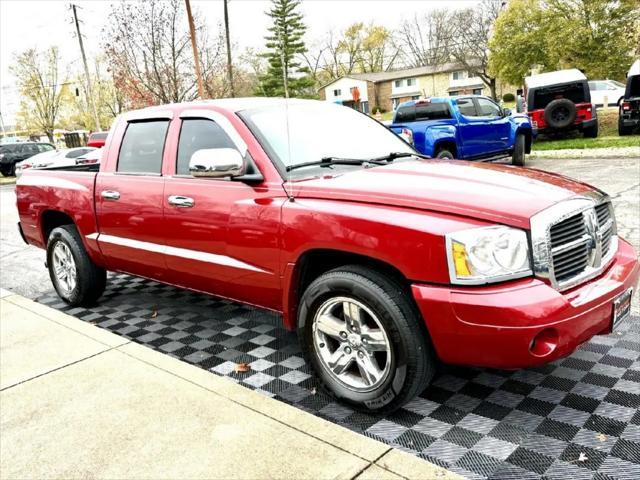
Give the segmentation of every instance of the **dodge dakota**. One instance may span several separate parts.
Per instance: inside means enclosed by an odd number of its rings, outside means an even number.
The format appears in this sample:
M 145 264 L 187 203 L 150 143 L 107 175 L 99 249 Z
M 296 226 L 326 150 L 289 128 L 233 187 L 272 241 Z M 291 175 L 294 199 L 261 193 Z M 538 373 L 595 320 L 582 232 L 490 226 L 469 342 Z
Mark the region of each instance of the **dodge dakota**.
M 384 126 L 353 109 L 319 101 L 255 98 L 208 101 L 146 108 L 120 115 L 108 135 L 101 163 L 57 171 L 31 170 L 23 174 L 16 187 L 21 233 L 28 243 L 46 249 L 46 262 L 55 291 L 71 306 L 97 302 L 105 287 L 107 270 L 122 272 L 280 312 L 285 326 L 296 332 L 321 382 L 338 398 L 370 411 L 391 411 L 412 399 L 430 385 L 437 362 L 508 369 L 538 365 L 567 355 L 596 334 L 609 333 L 629 316 L 631 296 L 639 275 L 638 256 L 627 242 L 617 236 L 614 210 L 607 195 L 591 186 L 553 174 L 510 166 L 424 158 Z

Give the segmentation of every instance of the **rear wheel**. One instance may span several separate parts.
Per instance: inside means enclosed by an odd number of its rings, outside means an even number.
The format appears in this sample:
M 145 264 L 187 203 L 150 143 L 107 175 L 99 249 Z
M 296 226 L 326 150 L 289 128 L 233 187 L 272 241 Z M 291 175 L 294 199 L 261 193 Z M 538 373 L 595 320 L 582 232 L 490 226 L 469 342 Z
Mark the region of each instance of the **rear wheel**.
M 55 228 L 50 234 L 47 247 L 47 263 L 51 280 L 56 291 L 62 300 L 73 306 L 91 305 L 103 294 L 106 284 L 106 271 L 93 263 L 86 252 L 76 228 L 71 224 Z
M 517 134 L 514 145 L 514 149 L 512 155 L 512 164 L 518 166 L 525 166 L 525 161 L 526 139 L 524 134 Z
M 0 171 L 4 177 L 8 177 L 15 176 L 15 164 L 11 165 L 5 165 Z
M 435 365 L 431 346 L 420 316 L 403 286 L 374 270 L 353 265 L 326 272 L 311 283 L 301 298 L 298 321 L 298 332 L 301 344 L 324 386 L 337 398 L 369 411 L 386 412 L 395 410 L 423 391 L 428 385 L 434 373 Z
M 583 130 L 583 134 L 585 138 L 596 138 L 598 135 L 598 125 L 596 122 L 595 124 Z
M 623 136 L 630 135 L 632 132 L 632 127 L 630 126 L 625 126 L 621 117 L 619 117 L 618 122 L 618 130 L 619 136 Z
M 436 158 L 445 159 L 453 159 L 455 158 L 452 152 L 445 147 L 442 147 L 438 149 L 436 154 Z

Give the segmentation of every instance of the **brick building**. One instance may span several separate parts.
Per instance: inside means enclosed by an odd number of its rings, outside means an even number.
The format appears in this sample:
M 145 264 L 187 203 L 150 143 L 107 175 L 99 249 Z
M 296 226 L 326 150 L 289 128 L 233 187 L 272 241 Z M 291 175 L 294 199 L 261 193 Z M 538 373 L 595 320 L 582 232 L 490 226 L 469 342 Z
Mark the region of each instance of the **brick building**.
M 366 113 L 370 113 L 376 106 L 385 111 L 393 110 L 400 102 L 423 97 L 470 94 L 490 95 L 489 88 L 477 77 L 471 76 L 467 70 L 459 64 L 450 63 L 437 66 L 429 66 L 385 72 L 367 73 L 359 73 L 347 75 L 321 87 L 318 92 L 323 100 L 355 107 Z M 499 97 L 508 92 L 515 93 L 515 88 L 498 83 L 497 93 Z M 354 102 L 354 93 L 357 89 L 356 98 L 360 97 L 358 102 Z

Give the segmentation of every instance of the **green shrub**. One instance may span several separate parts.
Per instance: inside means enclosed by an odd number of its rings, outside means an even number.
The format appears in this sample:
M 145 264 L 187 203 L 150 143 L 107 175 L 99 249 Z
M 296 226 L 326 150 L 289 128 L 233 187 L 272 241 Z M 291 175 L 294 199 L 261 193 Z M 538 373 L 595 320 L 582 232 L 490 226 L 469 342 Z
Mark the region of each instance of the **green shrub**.
M 502 98 L 503 101 L 506 102 L 511 102 L 515 101 L 515 97 L 513 93 L 505 93 Z

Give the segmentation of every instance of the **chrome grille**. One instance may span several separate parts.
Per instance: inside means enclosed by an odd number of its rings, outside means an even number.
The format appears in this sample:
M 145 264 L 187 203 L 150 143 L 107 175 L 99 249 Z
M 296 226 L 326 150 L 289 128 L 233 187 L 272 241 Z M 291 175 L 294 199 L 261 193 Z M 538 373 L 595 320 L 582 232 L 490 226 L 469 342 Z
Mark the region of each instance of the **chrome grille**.
M 552 285 L 559 290 L 570 288 L 599 274 L 609 265 L 617 249 L 617 239 L 615 221 L 612 207 L 608 198 L 595 193 L 589 197 L 578 197 L 555 205 L 531 218 L 531 222 L 534 268 L 536 275 L 549 279 Z
M 550 236 L 552 255 L 552 261 L 555 277 L 558 282 L 566 280 L 582 272 L 587 267 L 590 256 L 590 252 L 587 242 L 588 238 L 583 213 L 581 212 L 562 221 L 551 226 L 550 231 Z

